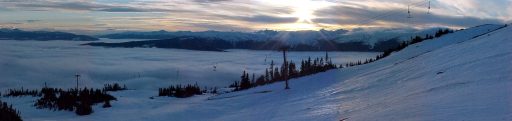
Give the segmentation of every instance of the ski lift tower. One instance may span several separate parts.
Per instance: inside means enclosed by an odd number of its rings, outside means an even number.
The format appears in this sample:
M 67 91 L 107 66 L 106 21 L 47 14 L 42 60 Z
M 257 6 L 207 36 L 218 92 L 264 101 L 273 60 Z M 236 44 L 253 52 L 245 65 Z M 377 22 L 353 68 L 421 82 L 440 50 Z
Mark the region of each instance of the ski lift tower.
M 289 47 L 287 46 L 282 46 L 280 49 L 280 51 L 283 51 L 283 61 L 284 59 L 283 67 L 284 65 L 283 70 L 283 75 L 285 82 L 285 89 L 291 89 L 289 88 L 288 79 L 288 65 L 286 57 L 286 51 L 288 51 Z
M 408 5 L 408 9 L 407 13 L 408 11 L 408 16 L 407 17 L 408 19 L 412 18 L 410 9 L 410 5 Z
M 76 81 L 76 88 L 78 91 L 79 85 L 78 86 L 79 83 L 79 79 L 81 75 L 77 73 L 76 75 L 75 73 Z
M 430 14 L 431 6 L 431 1 L 429 0 L 428 3 L 428 7 L 427 14 Z

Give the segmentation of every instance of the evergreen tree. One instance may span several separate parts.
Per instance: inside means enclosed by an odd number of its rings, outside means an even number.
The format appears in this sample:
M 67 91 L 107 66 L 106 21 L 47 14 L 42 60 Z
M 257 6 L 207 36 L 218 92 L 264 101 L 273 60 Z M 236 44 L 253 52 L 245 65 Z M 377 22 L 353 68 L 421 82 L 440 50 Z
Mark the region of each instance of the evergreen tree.
M 277 81 L 281 79 L 281 74 L 280 76 L 279 68 L 276 67 L 274 70 L 273 78 L 274 76 L 273 80 L 272 78 L 273 82 Z
M 244 90 L 250 88 L 251 86 L 251 82 L 250 82 L 248 73 L 245 72 L 247 71 L 243 71 L 243 73 L 241 77 L 240 84 L 240 90 Z
M 261 76 L 257 78 L 255 85 L 256 86 L 264 85 L 265 83 L 265 78 L 262 74 Z
M 275 76 L 274 67 L 274 63 L 272 59 L 270 66 L 269 70 L 270 69 L 269 73 L 270 75 L 270 80 L 268 81 L 273 82 L 274 82 L 276 78 Z
M 272 60 L 269 68 L 265 69 L 265 73 L 257 78 L 253 72 L 252 79 L 249 79 L 249 74 L 245 71 L 243 71 L 240 81 L 236 81 L 230 85 L 231 88 L 235 87 L 235 91 L 244 90 L 253 87 L 279 81 L 285 81 L 284 78 L 285 74 L 290 79 L 317 73 L 326 71 L 332 69 L 338 68 L 338 65 L 332 63 L 332 59 L 329 56 L 327 51 L 325 57 L 318 57 L 314 59 L 310 57 L 306 60 L 302 60 L 300 68 L 298 70 L 296 64 L 292 61 L 284 62 L 281 67 L 275 67 Z M 348 66 L 360 65 L 364 63 L 368 63 L 373 61 L 373 59 L 367 59 L 364 61 L 359 61 L 355 63 L 351 62 L 346 64 L 348 68 Z M 344 66 L 340 65 L 339 67 L 341 68 Z
M 298 74 L 295 63 L 291 62 L 290 63 L 288 67 L 288 71 L 289 75 L 288 73 L 289 78 L 294 78 L 298 76 Z
M 79 104 L 77 108 L 75 113 L 78 115 L 88 115 L 92 113 L 93 112 L 92 109 L 91 105 L 83 102 Z
M 0 99 L 0 121 L 22 121 L 21 117 L 17 110 L 15 110 L 12 106 L 12 105 L 7 106 L 9 105 L 7 103 L 3 102 Z

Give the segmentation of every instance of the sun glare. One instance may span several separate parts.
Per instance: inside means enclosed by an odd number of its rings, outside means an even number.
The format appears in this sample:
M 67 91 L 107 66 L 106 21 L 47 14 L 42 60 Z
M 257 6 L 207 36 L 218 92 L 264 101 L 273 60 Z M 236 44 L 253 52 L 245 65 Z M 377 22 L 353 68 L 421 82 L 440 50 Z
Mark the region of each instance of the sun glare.
M 307 0 L 299 0 L 301 1 L 297 1 L 294 6 L 294 12 L 293 16 L 297 17 L 299 18 L 297 22 L 310 23 L 312 23 L 312 19 L 316 18 L 315 17 L 313 14 L 315 8 L 312 6 L 311 1 Z
M 289 2 L 293 4 L 291 4 L 294 11 L 292 15 L 293 17 L 297 17 L 298 19 L 295 23 L 291 24 L 285 25 L 286 26 L 288 30 L 313 30 L 318 28 L 318 26 L 314 23 L 313 19 L 317 18 L 314 14 L 315 11 L 322 8 L 323 8 L 329 5 L 324 1 L 308 0 L 294 0 Z
M 320 28 L 315 24 L 309 23 L 300 22 L 298 23 L 282 24 L 277 27 L 279 27 L 278 30 L 294 31 L 309 30 L 316 30 Z M 279 29 L 280 28 L 282 29 Z

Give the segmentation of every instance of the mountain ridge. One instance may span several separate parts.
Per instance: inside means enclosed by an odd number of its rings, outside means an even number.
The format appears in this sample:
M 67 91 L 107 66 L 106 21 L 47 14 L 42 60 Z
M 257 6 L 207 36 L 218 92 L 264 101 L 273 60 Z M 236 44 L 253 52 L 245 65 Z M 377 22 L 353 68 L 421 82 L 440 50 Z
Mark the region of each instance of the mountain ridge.
M 182 36 L 192 36 L 210 38 L 220 38 L 230 42 L 243 41 L 263 41 L 276 40 L 285 42 L 291 45 L 304 44 L 312 45 L 317 43 L 320 40 L 331 40 L 339 43 L 358 42 L 363 42 L 371 46 L 381 41 L 386 41 L 392 39 L 396 39 L 400 41 L 405 41 L 414 36 L 423 36 L 426 34 L 434 34 L 437 29 L 445 29 L 447 28 L 435 27 L 437 28 L 423 29 L 412 29 L 404 28 L 400 29 L 396 28 L 375 28 L 347 30 L 342 29 L 332 30 L 327 30 L 323 29 L 316 31 L 312 30 L 296 31 L 287 31 L 263 30 L 252 32 L 224 31 L 201 31 L 197 32 L 189 31 L 164 31 L 166 30 L 144 32 L 140 31 L 123 32 L 103 35 L 97 35 L 101 38 L 118 39 L 169 39 Z
M 0 40 L 34 40 L 41 41 L 60 40 L 81 41 L 95 41 L 100 39 L 91 36 L 83 35 L 79 35 L 65 32 L 51 31 L 26 31 L 18 29 L 14 29 L 2 28 L 0 30 Z
M 96 42 L 81 44 L 84 45 L 106 47 L 136 48 L 163 48 L 186 49 L 190 50 L 211 51 L 223 51 L 229 49 L 238 49 L 261 50 L 278 50 L 283 46 L 290 46 L 289 51 L 349 51 L 372 52 L 382 52 L 389 49 L 399 46 L 400 42 L 396 39 L 392 39 L 385 41 L 381 41 L 374 45 L 373 47 L 363 42 L 346 42 L 342 43 L 331 40 L 318 40 L 317 43 L 312 45 L 308 44 L 290 44 L 278 40 L 256 41 L 251 40 L 245 41 L 231 41 L 225 40 L 221 38 L 211 37 L 183 36 L 182 36 L 169 39 L 153 40 L 133 41 L 116 43 Z

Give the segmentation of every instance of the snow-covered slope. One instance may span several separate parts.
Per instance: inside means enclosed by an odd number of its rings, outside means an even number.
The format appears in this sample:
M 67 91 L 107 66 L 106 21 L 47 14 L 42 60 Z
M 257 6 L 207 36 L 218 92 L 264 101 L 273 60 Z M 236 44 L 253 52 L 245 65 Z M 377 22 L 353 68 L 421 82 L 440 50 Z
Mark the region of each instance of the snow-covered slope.
M 430 40 L 410 46 L 402 51 L 393 54 L 387 58 L 367 65 L 331 71 L 291 81 L 292 90 L 283 90 L 283 84 L 278 84 L 267 87 L 263 87 L 240 94 L 234 93 L 236 97 L 225 99 L 218 97 L 221 102 L 227 102 L 223 105 L 234 105 L 230 112 L 215 118 L 219 120 L 236 120 L 240 119 L 261 120 L 339 120 L 344 119 L 352 121 L 421 120 L 445 120 L 449 121 L 456 120 L 512 120 L 512 98 L 510 94 L 512 83 L 512 48 L 511 27 L 504 28 L 480 37 L 472 39 L 474 37 L 488 32 L 500 27 L 496 25 L 485 25 L 457 32 L 434 40 Z M 273 91 L 268 93 L 256 93 L 267 90 Z M 220 97 L 230 97 L 228 94 Z
M 210 120 L 224 121 L 253 120 L 273 120 L 277 121 L 318 120 L 332 121 L 336 120 L 359 121 L 432 120 L 443 120 L 450 121 L 454 120 L 475 121 L 490 120 L 488 121 L 512 120 L 512 69 L 512 28 L 508 27 L 493 31 L 502 26 L 496 25 L 483 25 L 449 34 L 437 39 L 424 41 L 410 46 L 384 59 L 365 65 L 331 71 L 297 79 L 290 80 L 291 90 L 284 90 L 284 83 L 277 83 L 244 91 L 219 95 L 205 95 L 182 99 L 164 97 L 148 98 L 155 95 L 156 91 L 142 90 L 132 90 L 114 93 L 119 100 L 112 103 L 113 107 L 109 109 L 103 109 L 98 106 L 94 107 L 95 113 L 88 116 L 76 116 L 70 112 L 55 112 L 33 109 L 31 101 L 25 98 L 9 98 L 8 101 L 14 103 L 16 108 L 21 110 L 22 117 L 26 120 L 133 120 L 165 121 L 170 120 L 195 120 L 199 121 Z

